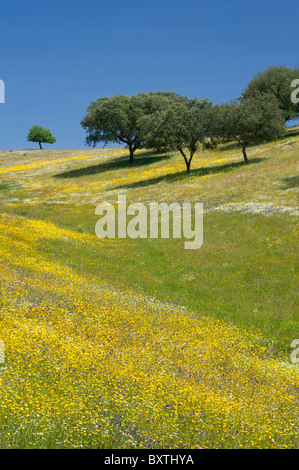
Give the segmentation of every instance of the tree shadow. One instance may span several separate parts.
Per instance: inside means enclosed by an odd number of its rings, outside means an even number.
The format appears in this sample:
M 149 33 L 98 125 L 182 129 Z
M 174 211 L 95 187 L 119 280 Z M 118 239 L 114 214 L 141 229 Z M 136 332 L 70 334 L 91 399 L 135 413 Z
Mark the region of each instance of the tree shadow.
M 265 160 L 265 158 L 256 158 L 250 160 L 249 164 L 247 164 L 243 161 L 221 165 L 200 168 L 198 169 L 192 170 L 187 174 L 186 170 L 172 174 L 166 175 L 159 177 L 146 180 L 123 185 L 116 186 L 115 189 L 131 189 L 149 186 L 162 182 L 170 183 L 184 180 L 194 176 L 197 177 L 219 173 L 229 172 L 234 169 L 245 167 L 248 168 L 253 164 L 259 163 Z
M 284 190 L 291 189 L 299 187 L 299 176 L 297 175 L 298 176 L 294 176 L 283 178 L 282 180 L 284 184 L 284 187 L 280 188 Z
M 172 155 L 166 154 L 157 153 L 156 151 L 147 151 L 134 157 L 133 163 L 129 163 L 129 156 L 125 156 L 113 158 L 112 160 L 82 168 L 75 169 L 58 174 L 54 175 L 55 178 L 73 178 L 92 175 L 109 171 L 124 169 L 133 169 L 142 166 L 148 165 L 159 162 L 159 161 L 172 158 Z

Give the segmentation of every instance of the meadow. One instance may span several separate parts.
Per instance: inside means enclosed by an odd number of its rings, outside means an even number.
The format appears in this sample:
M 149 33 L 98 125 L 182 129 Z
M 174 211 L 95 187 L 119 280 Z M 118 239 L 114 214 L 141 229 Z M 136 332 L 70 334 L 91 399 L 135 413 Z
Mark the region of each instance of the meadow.
M 82 150 L 27 150 L 0 152 L 0 253 L 1 289 L 0 338 L 5 343 L 5 362 L 0 365 L 0 448 L 299 448 L 299 366 L 290 361 L 290 344 L 299 334 L 296 288 L 298 284 L 298 180 L 299 129 L 293 127 L 285 137 L 273 142 L 263 142 L 248 149 L 249 165 L 244 165 L 240 148 L 231 144 L 196 154 L 188 176 L 180 154 L 141 150 L 136 152 L 135 164 L 129 166 L 127 149 L 121 148 Z M 104 201 L 115 203 L 119 194 L 126 194 L 128 202 L 200 202 L 204 204 L 204 244 L 199 250 L 184 250 L 183 241 L 176 239 L 98 239 L 95 235 L 95 205 Z

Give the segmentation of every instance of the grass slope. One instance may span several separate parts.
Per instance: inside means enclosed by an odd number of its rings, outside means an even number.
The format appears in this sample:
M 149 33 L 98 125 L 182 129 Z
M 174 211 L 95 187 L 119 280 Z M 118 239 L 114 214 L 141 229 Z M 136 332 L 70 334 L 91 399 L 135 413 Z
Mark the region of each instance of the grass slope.
M 1 233 L 0 240 L 1 298 L 0 337 L 5 342 L 6 360 L 0 370 L 2 402 L 1 447 L 242 447 L 298 447 L 298 365 L 289 363 L 290 343 L 299 333 L 296 303 L 298 219 L 298 129 L 293 129 L 285 139 L 252 147 L 249 153 L 251 165 L 244 165 L 238 148 L 230 146 L 197 155 L 190 175 L 185 174 L 182 158 L 178 155 L 140 151 L 130 168 L 125 149 L 0 152 L 0 173 Z M 129 202 L 204 202 L 204 245 L 198 250 L 184 250 L 183 240 L 140 239 L 100 240 L 94 236 L 96 204 L 105 200 L 115 203 L 119 194 L 125 194 Z

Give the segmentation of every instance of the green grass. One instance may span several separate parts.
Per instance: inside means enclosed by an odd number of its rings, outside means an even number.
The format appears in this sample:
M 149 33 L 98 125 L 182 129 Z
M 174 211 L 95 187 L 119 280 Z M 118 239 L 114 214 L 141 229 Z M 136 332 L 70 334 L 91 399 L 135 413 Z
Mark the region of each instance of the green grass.
M 293 218 L 280 216 L 265 216 L 260 214 L 218 213 L 211 212 L 204 215 L 204 244 L 200 250 L 184 250 L 183 240 L 171 239 L 154 239 L 120 240 L 103 250 L 100 246 L 79 246 L 74 250 L 73 244 L 63 241 L 57 241 L 40 246 L 40 250 L 54 260 L 59 260 L 79 273 L 84 272 L 122 288 L 131 288 L 154 296 L 162 300 L 184 305 L 201 315 L 212 315 L 252 331 L 256 329 L 262 332 L 267 343 L 281 351 L 288 351 L 290 343 L 298 334 L 298 317 L 296 309 L 295 278 L 295 262 L 297 246 L 295 237 L 296 223 Z M 69 207 L 58 213 L 51 208 L 41 214 L 34 214 L 68 228 L 73 228 L 80 232 L 94 233 L 94 228 L 97 218 L 91 210 L 78 211 Z M 26 211 L 22 214 L 32 216 L 32 213 Z

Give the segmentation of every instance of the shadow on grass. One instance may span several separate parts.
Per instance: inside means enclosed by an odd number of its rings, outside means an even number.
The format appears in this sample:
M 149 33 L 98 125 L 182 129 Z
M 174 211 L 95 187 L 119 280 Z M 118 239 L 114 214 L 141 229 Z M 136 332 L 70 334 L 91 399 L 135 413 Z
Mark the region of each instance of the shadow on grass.
M 158 161 L 172 158 L 172 155 L 158 153 L 154 151 L 149 151 L 138 155 L 134 157 L 133 163 L 130 163 L 129 159 L 129 155 L 120 157 L 114 158 L 110 161 L 106 161 L 103 163 L 82 168 L 75 169 L 58 174 L 54 175 L 54 177 L 59 178 L 71 178 L 78 177 L 87 176 L 104 172 L 109 171 L 123 169 L 133 169 L 142 166 L 148 165 L 159 162 Z
M 156 184 L 163 181 L 168 183 L 179 181 L 193 177 L 197 177 L 219 173 L 229 172 L 230 170 L 246 167 L 250 168 L 252 164 L 260 163 L 266 159 L 262 158 L 254 158 L 256 159 L 251 159 L 249 164 L 247 165 L 244 161 L 233 163 L 221 165 L 217 165 L 209 167 L 205 167 L 193 170 L 191 169 L 190 174 L 184 171 L 159 177 L 137 182 L 124 185 L 120 185 L 115 188 L 116 189 L 136 188 L 148 186 Z
M 282 179 L 282 180 L 284 183 L 284 187 L 282 187 L 283 190 L 295 188 L 299 187 L 299 176 L 290 176 L 292 177 L 287 177 Z

